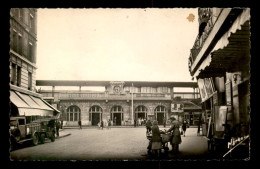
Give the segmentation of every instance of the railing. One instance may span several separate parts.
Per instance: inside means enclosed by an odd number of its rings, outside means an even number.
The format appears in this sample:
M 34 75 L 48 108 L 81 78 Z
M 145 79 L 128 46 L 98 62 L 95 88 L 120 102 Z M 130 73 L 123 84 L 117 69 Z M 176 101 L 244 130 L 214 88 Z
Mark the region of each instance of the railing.
M 191 66 L 196 59 L 204 44 L 216 22 L 220 14 L 223 9 L 217 9 L 213 10 L 212 8 L 200 8 L 198 12 L 199 12 L 199 18 L 200 30 L 198 35 L 195 40 L 193 47 L 192 47 L 189 59 L 189 68 L 191 68 Z
M 166 94 L 158 93 L 138 93 L 133 96 L 137 97 L 166 97 Z
M 189 99 L 200 98 L 200 94 L 198 93 L 193 94 L 195 93 L 174 93 L 174 97 L 180 97 L 184 99 Z
M 123 94 L 117 94 L 101 93 L 83 93 L 79 92 L 63 93 L 54 92 L 55 101 L 57 98 L 58 100 L 62 98 L 62 99 L 77 98 L 90 98 L 88 99 L 95 98 L 102 98 L 106 99 L 115 98 L 124 98 L 128 99 L 132 97 L 131 93 Z M 171 93 L 134 93 L 133 96 L 135 98 L 171 98 Z M 189 99 L 200 98 L 200 94 L 196 92 L 197 93 L 189 92 L 174 92 L 173 95 L 175 97 L 180 97 L 185 99 Z M 52 95 L 52 93 L 50 92 L 46 92 L 42 91 L 41 93 L 43 97 L 51 97 Z

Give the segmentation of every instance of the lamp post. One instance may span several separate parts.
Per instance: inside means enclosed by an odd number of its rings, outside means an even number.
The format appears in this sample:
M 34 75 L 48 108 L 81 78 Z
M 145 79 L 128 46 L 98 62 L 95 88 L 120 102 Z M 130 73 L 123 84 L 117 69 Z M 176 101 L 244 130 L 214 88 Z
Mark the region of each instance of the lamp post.
M 132 93 L 132 101 L 131 99 L 132 107 L 132 124 L 134 124 L 134 120 L 133 109 L 133 82 L 132 84 L 132 91 L 131 89 Z

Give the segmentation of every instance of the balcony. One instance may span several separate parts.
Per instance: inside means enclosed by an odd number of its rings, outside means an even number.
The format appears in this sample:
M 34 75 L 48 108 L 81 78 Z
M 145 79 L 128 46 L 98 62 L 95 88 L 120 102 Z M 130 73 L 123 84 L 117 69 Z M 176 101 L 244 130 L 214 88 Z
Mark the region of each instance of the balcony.
M 53 93 L 50 91 L 41 91 L 42 96 L 47 98 L 48 97 L 54 97 L 55 102 L 56 101 L 63 100 L 80 100 L 84 99 L 89 100 L 131 100 L 132 98 L 132 94 L 130 93 L 114 94 L 110 94 L 105 92 L 95 93 L 91 93 L 82 91 L 82 92 L 77 91 L 71 92 L 64 92 L 56 91 Z M 173 95 L 174 98 L 175 97 L 180 97 L 183 99 L 195 99 L 200 98 L 200 97 L 199 93 L 187 92 L 174 92 L 172 96 L 171 93 L 134 93 L 133 96 L 134 100 L 171 100 Z
M 221 13 L 223 9 L 219 8 L 200 8 L 198 9 L 199 21 L 199 31 L 198 35 L 195 40 L 194 44 L 190 52 L 189 62 L 189 66 L 190 72 L 192 71 L 191 68 L 201 50 L 213 28 L 218 19 L 218 18 Z

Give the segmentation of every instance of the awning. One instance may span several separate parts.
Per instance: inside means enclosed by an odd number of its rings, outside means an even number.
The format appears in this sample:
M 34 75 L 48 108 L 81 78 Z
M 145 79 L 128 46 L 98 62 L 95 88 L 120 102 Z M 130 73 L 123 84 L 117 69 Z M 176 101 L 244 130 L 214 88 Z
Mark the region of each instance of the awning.
M 203 109 L 201 107 L 197 105 L 190 101 L 188 101 L 184 103 L 184 112 L 199 112 Z
M 10 100 L 18 109 L 20 115 L 30 116 L 34 115 L 37 116 L 53 116 L 55 111 L 59 113 L 59 110 L 56 109 L 51 106 L 52 105 L 46 104 L 46 102 L 40 98 L 22 93 L 21 93 L 17 91 L 12 91 L 11 89 L 10 94 Z
M 19 112 L 19 115 L 32 116 L 53 116 L 53 111 L 39 109 L 25 108 L 18 108 Z
M 241 57 L 248 58 L 250 53 L 249 51 L 250 43 L 249 38 L 250 40 L 250 10 L 251 9 L 247 8 L 238 16 L 228 31 L 220 38 L 211 52 L 207 57 L 201 64 L 193 76 L 197 78 L 205 78 L 212 77 L 213 74 L 216 77 L 220 77 L 225 75 L 225 72 L 234 72 L 239 71 L 238 61 Z

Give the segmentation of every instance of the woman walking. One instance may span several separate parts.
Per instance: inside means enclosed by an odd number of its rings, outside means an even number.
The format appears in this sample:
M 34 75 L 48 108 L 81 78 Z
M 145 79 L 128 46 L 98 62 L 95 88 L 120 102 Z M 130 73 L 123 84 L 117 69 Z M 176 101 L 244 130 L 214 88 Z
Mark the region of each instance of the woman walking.
M 171 141 L 172 148 L 172 152 L 177 153 L 179 150 L 179 143 L 180 145 L 182 141 L 181 138 L 179 127 L 180 127 L 179 122 L 180 121 L 178 121 L 172 116 L 170 117 L 171 123 L 171 128 L 166 132 L 172 132 L 173 137 Z
M 185 138 L 186 127 L 187 129 L 187 123 L 185 119 L 182 125 L 183 135 Z
M 160 134 L 161 134 L 158 126 L 158 122 L 156 120 L 153 122 L 152 131 L 152 150 L 153 154 L 157 156 L 158 158 L 160 155 L 160 154 L 162 146 Z

